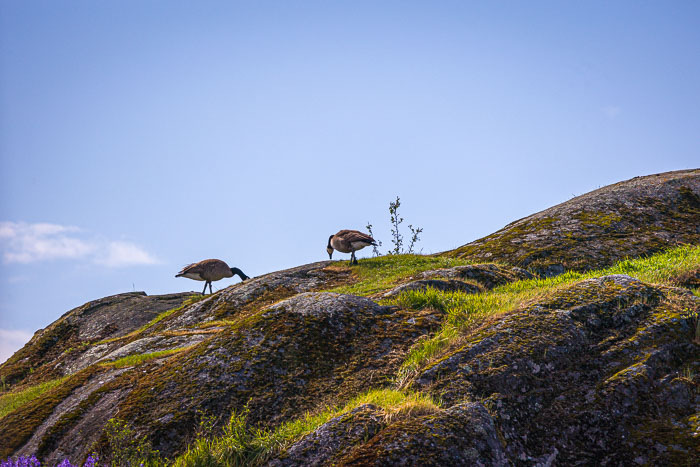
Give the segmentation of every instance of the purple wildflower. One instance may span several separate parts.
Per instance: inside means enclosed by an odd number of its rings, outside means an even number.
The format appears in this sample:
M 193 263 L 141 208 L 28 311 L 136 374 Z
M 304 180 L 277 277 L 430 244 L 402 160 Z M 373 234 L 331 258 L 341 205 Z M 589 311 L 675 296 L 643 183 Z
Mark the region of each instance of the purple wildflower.
M 21 456 L 15 460 L 8 458 L 4 461 L 0 460 L 0 467 L 41 467 L 41 463 L 34 455 L 29 458 Z M 82 467 L 99 467 L 99 457 L 95 452 L 88 457 Z M 67 459 L 65 459 L 54 467 L 76 467 Z
M 99 457 L 97 453 L 92 453 L 86 460 L 83 466 L 84 467 L 98 467 Z
M 21 456 L 15 460 L 8 458 L 7 460 L 0 463 L 0 467 L 39 467 L 42 465 L 34 455 L 29 458 Z

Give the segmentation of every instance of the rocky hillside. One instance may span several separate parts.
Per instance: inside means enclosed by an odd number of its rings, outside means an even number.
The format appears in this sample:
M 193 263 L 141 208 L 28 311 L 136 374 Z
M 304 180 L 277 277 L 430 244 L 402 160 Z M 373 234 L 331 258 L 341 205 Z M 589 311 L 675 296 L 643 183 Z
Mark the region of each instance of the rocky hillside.
M 389 256 L 362 260 L 354 267 L 346 261 L 323 261 L 257 277 L 204 297 L 194 292 L 155 296 L 132 292 L 90 302 L 61 316 L 0 367 L 0 458 L 35 455 L 50 465 L 68 458 L 76 465 L 97 451 L 104 462 L 191 465 L 696 465 L 700 455 L 700 298 L 697 291 L 700 280 L 700 171 L 685 171 L 638 178 L 596 191 L 514 223 L 492 235 L 442 256 Z M 576 270 L 545 280 L 535 275 L 559 273 L 564 269 Z M 617 260 L 656 253 L 648 258 Z
M 674 245 L 685 243 L 700 244 L 700 170 L 695 169 L 638 177 L 599 189 L 509 224 L 495 233 L 445 253 L 451 257 L 470 258 L 477 261 L 496 261 L 526 268 L 547 275 L 555 275 L 567 269 L 588 270 L 608 266 L 624 258 L 651 254 Z

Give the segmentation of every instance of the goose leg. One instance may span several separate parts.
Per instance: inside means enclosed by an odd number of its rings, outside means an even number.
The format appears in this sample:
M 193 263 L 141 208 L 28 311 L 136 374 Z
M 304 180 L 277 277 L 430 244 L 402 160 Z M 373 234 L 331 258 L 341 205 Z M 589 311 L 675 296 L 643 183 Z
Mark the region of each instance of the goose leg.
M 357 264 L 357 260 L 355 256 L 355 251 L 352 251 L 351 256 L 351 264 Z
M 213 294 L 212 286 L 212 282 L 210 280 L 209 282 L 210 294 Z
M 203 295 L 207 294 L 206 293 L 206 289 L 208 282 L 209 281 L 205 281 L 204 288 L 202 294 Z

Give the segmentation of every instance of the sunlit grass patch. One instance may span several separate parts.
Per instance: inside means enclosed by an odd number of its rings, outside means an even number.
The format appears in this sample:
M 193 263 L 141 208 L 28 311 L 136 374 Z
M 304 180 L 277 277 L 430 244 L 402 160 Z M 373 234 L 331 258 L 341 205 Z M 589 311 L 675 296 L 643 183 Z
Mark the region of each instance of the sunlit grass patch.
M 234 412 L 220 436 L 198 438 L 183 455 L 176 459 L 173 465 L 182 467 L 187 466 L 243 466 L 260 465 L 273 454 L 282 450 L 315 430 L 332 419 L 348 413 L 363 404 L 373 404 L 381 408 L 387 421 L 402 417 L 418 416 L 439 410 L 439 405 L 435 400 L 424 394 L 413 392 L 405 392 L 389 389 L 380 389 L 367 392 L 356 397 L 341 408 L 329 409 L 314 415 L 308 414 L 296 420 L 285 423 L 273 430 L 261 430 L 247 425 L 247 409 L 240 413 Z
M 141 354 L 136 354 L 127 356 L 113 361 L 101 362 L 100 365 L 116 368 L 121 368 L 135 366 L 139 365 L 147 361 L 168 356 L 186 351 L 194 346 L 189 346 L 187 347 L 183 347 Z
M 388 290 L 401 279 L 429 270 L 443 268 L 447 268 L 475 263 L 470 260 L 443 257 L 408 254 L 390 255 L 359 260 L 359 264 L 351 267 L 352 272 L 357 276 L 358 281 L 354 284 L 337 287 L 329 291 L 333 292 L 365 296 Z
M 644 258 L 632 259 L 626 259 L 603 271 L 606 274 L 626 274 L 646 282 L 653 283 L 658 283 L 668 285 L 675 285 L 675 278 L 688 272 L 697 269 L 700 265 L 700 246 L 684 245 L 659 254 Z
M 227 327 L 239 324 L 239 320 L 227 319 L 220 319 L 218 320 L 207 321 L 202 323 L 197 326 L 198 329 L 202 329 L 222 327 Z
M 700 264 L 700 246 L 685 245 L 650 257 L 624 260 L 609 268 L 585 273 L 570 272 L 551 278 L 522 280 L 497 287 L 490 291 L 477 294 L 469 294 L 461 292 L 444 292 L 429 288 L 423 291 L 406 291 L 390 302 L 404 308 L 420 309 L 429 307 L 443 311 L 447 315 L 440 330 L 433 336 L 417 342 L 407 356 L 398 373 L 398 383 L 403 382 L 427 363 L 437 357 L 446 348 L 466 332 L 489 317 L 507 313 L 581 280 L 615 274 L 625 274 L 645 282 L 673 286 L 675 278 L 690 271 L 697 269 Z
M 68 377 L 61 378 L 49 381 L 20 390 L 7 393 L 0 396 L 0 418 L 2 418 L 16 409 L 38 397 L 53 388 L 64 382 Z

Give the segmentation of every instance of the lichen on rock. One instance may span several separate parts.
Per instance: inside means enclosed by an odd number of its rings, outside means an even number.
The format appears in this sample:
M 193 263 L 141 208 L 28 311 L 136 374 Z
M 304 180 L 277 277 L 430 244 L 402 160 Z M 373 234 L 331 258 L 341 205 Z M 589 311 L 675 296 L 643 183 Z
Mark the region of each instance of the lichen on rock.
M 465 400 L 483 400 L 491 411 L 505 440 L 508 458 L 543 463 L 556 448 L 558 463 L 568 464 L 577 462 L 627 464 L 640 455 L 656 465 L 684 462 L 693 456 L 691 437 L 687 436 L 684 443 L 662 439 L 664 430 L 690 430 L 687 419 L 696 411 L 699 399 L 697 382 L 676 382 L 672 389 L 667 383 L 674 380 L 683 365 L 696 365 L 700 346 L 692 342 L 694 334 L 691 323 L 700 308 L 700 299 L 683 290 L 650 286 L 623 274 L 582 281 L 557 291 L 550 296 L 499 320 L 467 338 L 465 344 L 423 371 L 415 380 L 414 387 L 442 398 L 447 405 Z M 651 423 L 663 425 L 653 433 L 646 432 Z M 663 446 L 662 453 L 655 446 Z

